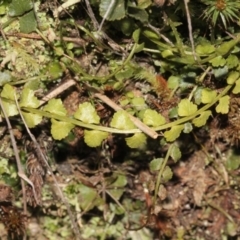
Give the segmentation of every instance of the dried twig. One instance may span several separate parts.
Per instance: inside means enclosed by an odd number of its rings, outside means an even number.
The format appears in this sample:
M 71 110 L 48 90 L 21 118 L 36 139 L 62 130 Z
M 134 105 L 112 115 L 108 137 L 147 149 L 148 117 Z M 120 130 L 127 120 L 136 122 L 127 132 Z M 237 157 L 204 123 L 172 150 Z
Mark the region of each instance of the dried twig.
M 152 138 L 155 139 L 158 137 L 158 133 L 152 129 L 150 128 L 138 119 L 133 116 L 130 114 L 126 112 L 131 120 L 134 124 L 137 127 L 143 132 Z M 121 110 L 123 110 L 120 106 L 115 103 L 105 95 L 99 93 L 95 93 L 94 96 L 100 99 L 105 103 L 116 111 Z
M 95 16 L 89 2 L 89 0 L 85 0 L 85 2 L 89 16 L 91 19 L 93 23 L 94 28 L 95 32 L 99 27 L 99 24 L 95 17 Z
M 33 39 L 42 40 L 42 36 L 38 35 L 40 34 L 33 33 L 29 34 L 23 33 L 7 33 L 4 35 L 9 36 L 10 36 L 22 38 Z M 61 38 L 56 36 L 55 39 L 58 40 L 62 40 L 67 42 L 71 42 L 81 46 L 84 46 L 86 43 L 86 41 L 80 38 L 64 37 Z
M 115 4 L 115 0 L 111 0 L 111 1 L 105 14 L 103 17 L 103 18 L 99 27 L 98 32 L 101 32 L 103 25 L 105 21 L 113 9 L 113 7 Z
M 195 61 L 197 61 L 197 58 L 195 50 L 194 42 L 192 32 L 192 24 L 189 10 L 188 5 L 189 0 L 184 0 L 184 2 L 186 13 L 188 25 L 189 35 L 190 43 L 191 41 L 192 50 L 194 57 Z
M 26 176 L 23 170 L 20 159 L 16 142 L 11 125 L 3 105 L 2 100 L 0 97 L 0 104 L 1 108 L 6 120 L 10 136 L 14 152 L 16 160 L 18 170 L 18 174 L 21 179 L 21 184 L 22 188 L 23 200 L 24 211 L 25 215 L 27 211 L 26 202 L 26 194 L 25 185 L 23 180 L 24 180 L 32 187 L 35 200 L 36 200 L 37 203 L 38 201 L 34 185 L 33 184 L 30 179 Z
M 77 238 L 77 239 L 81 239 L 79 229 L 74 219 L 73 213 L 72 212 L 70 208 L 70 205 L 66 199 L 59 185 L 47 160 L 45 155 L 43 153 L 35 137 L 31 132 L 27 125 L 25 120 L 22 114 L 20 109 L 15 94 L 15 99 L 17 107 L 19 111 L 19 113 L 27 131 L 30 137 L 36 148 L 36 150 L 38 154 L 38 156 L 40 156 L 42 161 L 46 164 L 48 170 L 52 177 L 55 184 L 57 190 L 62 201 L 65 205 L 71 221 L 74 233 Z
M 70 87 L 76 84 L 76 82 L 72 79 L 69 80 L 60 85 L 45 96 L 40 100 L 40 106 L 44 104 L 46 102 L 55 97 Z
M 82 0 L 69 0 L 65 2 L 60 6 L 53 12 L 54 17 L 57 18 L 59 14 L 60 13 L 64 10 L 73 5 L 81 1 Z

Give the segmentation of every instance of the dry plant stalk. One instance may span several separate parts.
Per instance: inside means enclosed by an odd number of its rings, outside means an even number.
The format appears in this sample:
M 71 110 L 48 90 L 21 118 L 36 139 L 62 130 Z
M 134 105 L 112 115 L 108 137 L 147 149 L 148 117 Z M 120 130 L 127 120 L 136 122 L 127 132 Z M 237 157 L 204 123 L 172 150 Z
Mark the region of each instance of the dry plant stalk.
M 131 115 L 132 114 L 127 113 L 127 114 L 136 127 L 137 127 L 143 132 L 152 138 L 155 139 L 158 137 L 158 133 L 146 125 L 138 119 Z M 96 93 L 93 95 L 101 100 L 116 111 L 121 110 L 123 110 L 120 106 L 115 103 L 105 95 L 98 93 Z
M 2 103 L 2 99 L 0 97 L 0 104 L 1 108 L 6 120 L 10 136 L 16 160 L 18 170 L 18 174 L 21 179 L 21 183 L 22 187 L 23 199 L 24 211 L 26 214 L 26 197 L 25 193 L 26 193 L 25 185 L 23 180 L 25 180 L 32 188 L 34 196 L 36 202 L 38 202 L 36 193 L 35 188 L 32 182 L 25 174 L 22 167 L 18 150 L 15 138 L 13 132 L 12 127 Z
M 80 240 L 81 238 L 78 226 L 75 220 L 72 212 L 70 208 L 70 205 L 66 199 L 55 177 L 46 157 L 42 151 L 40 146 L 37 141 L 35 137 L 31 132 L 27 125 L 25 120 L 21 112 L 19 105 L 17 101 L 16 94 L 15 96 L 15 101 L 20 115 L 26 129 L 34 145 L 36 151 L 39 157 L 43 163 L 44 163 L 48 170 L 51 175 L 54 182 L 57 190 L 62 201 L 65 205 L 70 218 L 71 223 L 73 228 L 74 233 L 76 237 L 76 238 Z

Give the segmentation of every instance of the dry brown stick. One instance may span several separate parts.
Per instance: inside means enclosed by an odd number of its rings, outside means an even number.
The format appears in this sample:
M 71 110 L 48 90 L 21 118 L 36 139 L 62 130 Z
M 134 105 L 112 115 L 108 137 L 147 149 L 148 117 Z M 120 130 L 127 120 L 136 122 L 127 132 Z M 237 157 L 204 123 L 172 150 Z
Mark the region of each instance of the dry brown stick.
M 56 88 L 43 97 L 40 101 L 40 105 L 39 106 L 43 105 L 46 102 L 55 97 L 70 87 L 76 84 L 76 82 L 72 79 L 69 80 L 60 85 Z
M 188 5 L 189 0 L 184 0 L 184 2 L 186 13 L 188 25 L 189 37 L 191 43 L 193 55 L 194 55 L 194 58 L 197 62 L 197 56 L 195 50 L 194 42 L 192 32 L 192 25 L 191 18 L 189 10 Z
M 146 125 L 138 119 L 133 116 L 130 114 L 126 112 L 129 117 L 136 127 L 137 127 L 143 132 L 152 138 L 155 139 L 158 137 L 158 133 Z M 123 110 L 120 106 L 115 103 L 105 95 L 98 93 L 96 93 L 93 95 L 101 100 L 116 111 L 121 110 Z
M 65 10 L 69 7 L 79 2 L 81 2 L 81 0 L 69 0 L 65 2 L 56 9 L 54 10 L 53 14 L 55 18 L 57 18 L 59 14 L 60 13 L 64 10 Z
M 89 16 L 91 19 L 93 23 L 94 29 L 96 32 L 98 28 L 99 27 L 99 23 L 98 23 L 97 19 L 96 19 L 90 4 L 89 1 L 90 0 L 85 0 L 85 2 Z
M 33 33 L 29 34 L 23 33 L 7 33 L 4 35 L 9 36 L 18 37 L 22 38 L 33 39 L 42 40 L 42 38 L 39 34 Z M 85 45 L 86 41 L 82 39 L 78 38 L 65 37 L 59 38 L 61 37 L 56 37 L 56 40 L 60 40 L 62 39 L 64 41 L 68 42 L 72 42 L 78 44 L 82 46 Z
M 67 201 L 62 191 L 50 166 L 47 161 L 46 157 L 43 153 L 35 137 L 31 132 L 27 125 L 25 120 L 21 112 L 19 105 L 17 101 L 16 94 L 15 96 L 15 100 L 19 113 L 27 131 L 29 135 L 37 150 L 38 154 L 42 159 L 42 160 L 46 165 L 48 170 L 52 177 L 60 196 L 62 201 L 65 205 L 66 206 L 73 229 L 75 235 L 77 239 L 81 239 L 80 233 L 77 225 L 74 219 L 73 213 L 72 212 L 70 208 L 70 204 Z
M 0 99 L 0 104 L 1 108 L 6 120 L 10 136 L 16 160 L 18 170 L 18 174 L 21 179 L 22 192 L 23 196 L 23 201 L 24 211 L 25 215 L 27 213 L 26 198 L 26 192 L 25 185 L 23 180 L 24 180 L 32 187 L 33 191 L 34 197 L 37 203 L 38 203 L 38 201 L 36 193 L 35 188 L 32 182 L 25 174 L 22 167 L 20 159 L 16 142 L 13 132 L 11 124 L 4 108 L 1 97 Z

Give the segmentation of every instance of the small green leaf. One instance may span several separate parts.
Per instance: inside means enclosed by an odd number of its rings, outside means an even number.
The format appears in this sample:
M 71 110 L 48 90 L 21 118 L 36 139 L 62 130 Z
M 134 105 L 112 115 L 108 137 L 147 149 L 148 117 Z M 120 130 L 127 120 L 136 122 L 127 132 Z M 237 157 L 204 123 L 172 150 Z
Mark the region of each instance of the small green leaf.
M 202 87 L 198 87 L 194 93 L 193 98 L 194 96 L 194 102 L 198 105 L 202 103 L 202 92 L 203 88 Z
M 22 107 L 27 107 L 36 108 L 38 107 L 40 103 L 38 99 L 34 96 L 34 91 L 28 88 L 24 88 L 21 95 L 20 100 L 19 106 L 20 105 Z
M 110 21 L 119 20 L 125 17 L 125 2 L 121 0 L 115 0 L 113 5 L 111 4 L 112 2 L 112 0 L 101 0 L 100 3 L 99 8 L 100 16 L 102 17 L 107 17 L 105 18 Z M 111 7 L 110 11 L 109 12 L 109 7 Z M 107 13 L 108 13 L 107 16 L 104 15 Z
M 235 86 L 233 90 L 231 91 L 235 94 L 236 94 L 240 93 L 240 79 L 239 79 L 235 82 Z
M 127 145 L 131 148 L 143 148 L 141 147 L 145 146 L 146 142 L 146 135 L 142 133 L 137 133 L 135 134 L 131 137 L 125 138 Z
M 221 99 L 220 97 L 219 103 L 216 107 L 216 112 L 218 113 L 227 114 L 229 111 L 229 103 L 230 97 L 227 95 L 223 97 Z
M 140 34 L 141 33 L 141 29 L 139 28 L 137 29 L 133 32 L 133 36 L 132 37 L 135 43 L 138 43 Z
M 239 153 L 235 152 L 232 150 L 230 150 L 228 154 L 229 154 L 229 158 L 228 156 L 226 163 L 226 167 L 229 171 L 239 169 L 240 163 L 240 158 Z
M 34 11 L 30 11 L 30 12 L 21 17 L 19 21 L 20 27 L 20 31 L 23 33 L 29 33 L 35 31 L 37 27 L 37 20 L 36 22 Z
M 208 119 L 211 114 L 211 111 L 205 111 L 201 113 L 199 117 L 193 119 L 192 123 L 197 127 L 200 127 L 206 125 L 206 123 Z
M 9 165 L 9 160 L 2 157 L 0 159 L 0 172 L 1 176 L 3 174 L 10 174 Z
M 172 179 L 173 175 L 173 173 L 170 167 L 168 166 L 167 165 L 164 169 L 162 176 L 164 181 L 167 182 Z
M 239 77 L 239 72 L 237 71 L 233 71 L 231 72 L 230 72 L 227 78 L 227 83 L 229 84 L 233 84 Z
M 5 84 L 1 93 L 1 97 L 15 101 L 15 97 L 14 96 L 16 93 L 16 91 L 14 87 L 8 84 Z
M 220 79 L 226 76 L 227 75 L 229 70 L 227 66 L 223 66 L 225 67 L 215 68 L 213 70 L 214 76 L 216 79 Z
M 119 175 L 118 175 L 117 179 L 113 183 L 109 185 L 109 189 L 108 191 L 114 198 L 115 199 L 119 200 L 124 192 L 125 191 L 124 188 L 125 187 L 127 183 L 127 179 L 125 175 L 121 174 Z
M 234 40 L 231 40 L 227 42 L 225 42 L 218 48 L 217 48 L 216 52 L 217 50 L 218 55 L 221 55 L 222 56 L 228 53 L 229 53 L 229 52 L 233 47 L 234 49 L 234 46 L 238 43 L 238 39 Z
M 179 86 L 180 80 L 180 78 L 176 76 L 170 76 L 167 82 L 167 85 L 169 89 L 175 89 Z
M 126 112 L 124 110 L 121 110 L 117 111 L 114 115 L 112 120 L 110 124 L 111 127 L 123 130 L 126 130 L 135 128 L 135 126 L 131 120 L 130 119 Z
M 217 95 L 216 91 L 214 90 L 212 90 L 204 88 L 203 90 L 202 88 L 201 95 L 201 102 L 205 104 L 210 103 L 214 101 Z
M 143 121 L 146 125 L 155 127 L 160 126 L 166 123 L 166 120 L 165 119 L 161 114 L 157 113 L 157 111 L 149 109 L 147 109 L 144 113 L 143 117 Z
M 207 55 L 214 52 L 215 51 L 215 47 L 212 45 L 208 43 L 204 44 L 206 45 L 198 45 L 196 48 L 196 53 L 198 53 L 200 55 Z
M 161 54 L 163 58 L 165 58 L 169 57 L 174 56 L 173 52 L 170 50 L 168 49 L 163 51 L 162 50 Z
M 61 140 L 66 137 L 67 137 L 70 132 L 74 127 L 75 126 L 71 123 L 66 122 L 58 121 L 54 119 L 51 119 L 51 123 L 52 123 L 51 127 L 51 131 L 52 137 L 56 140 Z
M 221 56 L 218 56 L 209 61 L 212 65 L 214 67 L 222 67 L 226 64 L 226 60 Z
M 50 78 L 55 79 L 59 78 L 61 77 L 63 73 L 63 69 L 59 62 L 53 61 L 52 63 L 51 61 L 47 67 L 48 73 L 50 77 Z
M 117 188 L 115 189 L 109 189 L 108 191 L 114 199 L 119 200 L 125 191 L 123 188 Z
M 193 114 L 197 111 L 197 105 L 192 103 L 193 102 L 189 102 L 191 101 L 187 99 L 182 99 L 178 105 L 178 115 L 183 117 L 185 116 L 189 116 Z
M 191 132 L 193 128 L 191 123 L 187 122 L 185 124 L 184 122 L 184 127 L 183 132 L 186 133 L 190 133 Z
M 125 68 L 123 69 L 116 74 L 115 77 L 118 78 L 116 79 L 120 81 L 125 79 L 127 78 L 131 78 L 133 76 L 133 72 L 134 72 L 132 68 Z
M 170 155 L 174 161 L 175 163 L 180 159 L 182 155 L 181 156 L 181 152 L 178 146 L 175 145 L 177 144 L 173 144 L 170 154 Z
M 148 7 L 152 4 L 152 1 L 150 0 L 138 0 L 137 3 L 139 8 L 144 9 Z
M 63 105 L 62 101 L 60 100 L 62 99 L 51 99 L 48 103 L 43 109 L 45 111 L 56 114 L 60 116 L 66 116 L 67 112 Z
M 230 69 L 237 67 L 237 66 L 239 62 L 239 60 L 237 56 L 230 54 L 227 59 L 227 67 Z
M 30 0 L 12 0 L 11 4 L 9 6 L 9 13 L 8 11 L 9 16 L 13 17 L 14 16 L 18 16 L 22 15 L 26 12 L 32 9 L 33 7 L 33 2 Z
M 42 116 L 37 114 L 29 113 L 22 112 L 22 114 L 25 120 L 27 125 L 29 128 L 33 128 L 34 127 L 40 123 L 41 123 L 42 119 Z
M 125 18 L 121 20 L 117 23 L 120 24 L 121 31 L 127 36 L 130 36 L 133 32 L 133 31 L 135 28 L 135 24 L 133 19 L 131 18 Z
M 150 171 L 156 171 L 160 170 L 161 167 L 164 160 L 163 158 L 155 158 L 157 159 L 153 159 L 149 164 Z
M 108 133 L 106 132 L 104 132 L 96 130 L 84 130 L 84 140 L 86 144 L 90 147 L 96 147 L 101 146 L 103 140 L 107 138 L 108 137 Z
M 168 142 L 171 142 L 175 140 L 179 137 L 181 133 L 184 128 L 184 125 L 179 125 L 177 126 L 173 126 L 169 131 L 165 131 L 164 134 L 164 136 Z
M 88 187 L 83 184 L 80 184 L 78 185 L 79 189 L 79 201 L 78 201 L 80 206 L 82 210 L 86 212 L 90 210 L 96 206 L 102 205 L 104 203 L 103 199 L 102 199 L 94 188 L 92 188 Z
M 8 117 L 9 117 L 13 116 L 18 115 L 18 111 L 17 107 L 15 103 L 11 103 L 4 100 L 2 100 L 2 103 L 5 111 Z
M 95 109 L 91 103 L 87 102 L 80 104 L 78 109 L 74 115 L 75 118 L 82 121 L 82 122 L 87 123 L 99 124 L 100 120 L 100 118 L 97 113 Z
M 136 53 L 140 52 L 144 49 L 145 43 L 140 43 L 142 44 L 138 44 L 136 45 L 134 53 Z
M 148 17 L 149 17 L 147 12 L 144 10 L 143 9 L 131 6 L 131 8 L 129 5 L 128 10 L 128 15 L 133 18 L 140 21 L 140 22 L 144 23 L 148 22 Z
M 1 72 L 0 70 L 0 86 L 1 86 L 9 82 L 11 82 L 12 78 L 12 77 L 9 72 L 5 71 L 7 72 Z
M 119 174 L 117 177 L 117 179 L 111 184 L 108 186 L 115 187 L 123 187 L 127 185 L 128 181 L 126 177 L 127 176 L 123 174 Z
M 142 110 L 142 109 L 146 108 L 147 105 L 146 104 L 144 98 L 140 97 L 136 97 L 132 99 L 131 98 L 131 103 L 133 107 L 134 107 L 138 110 Z

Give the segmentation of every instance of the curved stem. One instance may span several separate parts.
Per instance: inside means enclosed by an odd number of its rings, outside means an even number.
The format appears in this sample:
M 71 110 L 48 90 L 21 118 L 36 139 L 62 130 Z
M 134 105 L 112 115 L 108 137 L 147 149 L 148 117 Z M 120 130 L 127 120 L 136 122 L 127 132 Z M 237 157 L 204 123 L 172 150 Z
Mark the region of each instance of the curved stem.
M 66 122 L 71 123 L 78 126 L 89 129 L 103 131 L 111 133 L 122 134 L 130 134 L 141 133 L 142 131 L 138 129 L 136 129 L 122 130 L 109 127 L 107 127 L 91 124 L 84 123 L 78 120 L 71 118 L 67 116 L 62 116 L 55 114 L 43 111 L 44 110 L 35 109 L 27 107 L 23 107 L 22 110 L 24 110 L 28 112 L 38 114 L 45 117 L 49 118 L 53 118 L 57 120 Z M 200 114 L 211 107 L 232 88 L 232 85 L 228 85 L 215 99 L 212 103 L 207 104 L 190 116 L 184 117 L 173 122 L 168 123 L 158 127 L 152 128 L 153 130 L 158 131 L 164 130 L 172 127 L 178 125 L 182 124 L 189 121 L 193 119 Z
M 166 165 L 173 147 L 173 144 L 171 144 L 168 150 L 164 160 L 162 164 L 161 165 L 158 175 L 156 185 L 155 184 L 154 198 L 153 205 L 154 205 L 156 200 L 159 188 L 161 182 L 161 178 Z

